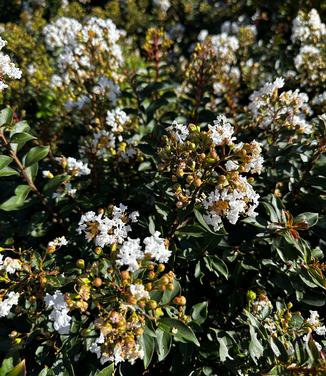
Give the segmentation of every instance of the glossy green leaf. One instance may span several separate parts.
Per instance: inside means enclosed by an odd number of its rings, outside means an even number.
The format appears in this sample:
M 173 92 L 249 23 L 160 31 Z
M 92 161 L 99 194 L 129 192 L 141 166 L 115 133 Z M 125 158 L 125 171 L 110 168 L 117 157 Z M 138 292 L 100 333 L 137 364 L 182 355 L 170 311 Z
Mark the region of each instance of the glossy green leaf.
M 50 147 L 48 146 L 37 146 L 30 149 L 30 150 L 26 155 L 24 159 L 24 165 L 27 167 L 43 159 L 47 156 L 50 149 Z
M 199 342 L 191 328 L 185 324 L 181 321 L 176 319 L 163 317 L 158 322 L 159 329 L 160 328 L 167 333 L 171 334 L 177 338 L 182 339 L 188 342 L 191 342 L 198 346 L 200 346 Z

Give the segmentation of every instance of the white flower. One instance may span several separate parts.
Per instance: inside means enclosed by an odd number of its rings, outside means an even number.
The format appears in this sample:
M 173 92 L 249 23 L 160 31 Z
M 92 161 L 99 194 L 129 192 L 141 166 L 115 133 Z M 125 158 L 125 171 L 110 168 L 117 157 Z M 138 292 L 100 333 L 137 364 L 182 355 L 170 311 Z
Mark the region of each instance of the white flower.
M 326 327 L 324 326 L 321 326 L 317 327 L 315 331 L 317 335 L 324 336 L 326 335 Z
M 238 176 L 238 187 L 234 188 L 228 187 L 221 190 L 217 188 L 207 196 L 203 202 L 203 206 L 207 212 L 203 217 L 207 224 L 213 226 L 215 232 L 220 228 L 222 222 L 222 218 L 226 217 L 231 224 L 235 224 L 241 215 L 245 215 L 253 217 L 257 215 L 255 209 L 258 205 L 259 196 L 253 189 L 245 177 Z
M 319 313 L 316 311 L 310 310 L 310 316 L 307 320 L 307 324 L 308 323 L 313 326 L 319 326 Z
M 229 123 L 227 118 L 223 115 L 219 115 L 216 120 L 213 121 L 214 125 L 208 125 L 209 130 L 211 134 L 211 138 L 215 145 L 218 146 L 224 144 L 232 144 L 236 137 L 232 137 L 232 136 L 234 132 L 234 128 Z
M 130 287 L 130 291 L 133 296 L 138 300 L 145 299 L 150 299 L 150 297 L 149 292 L 145 290 L 144 285 L 140 284 L 131 284 Z
M 140 241 L 140 239 L 132 239 L 128 238 L 122 245 L 117 255 L 117 260 L 116 262 L 118 266 L 128 266 L 128 270 L 133 272 L 139 269 L 140 265 L 139 266 L 139 261 L 140 261 L 144 258 L 144 254 L 141 248 Z
M 130 119 L 128 115 L 123 111 L 121 109 L 117 108 L 117 109 L 111 111 L 107 111 L 106 124 L 111 128 L 113 132 L 121 132 L 122 129 L 123 131 L 123 127 L 128 121 L 129 123 Z
M 48 246 L 51 247 L 59 247 L 64 246 L 68 244 L 68 242 L 64 236 L 60 237 L 55 238 L 53 241 L 52 241 L 48 243 Z
M 173 121 L 172 125 L 167 128 L 167 130 L 173 133 L 176 137 L 178 142 L 183 143 L 187 138 L 189 134 L 188 126 L 184 125 L 179 124 L 176 120 L 174 121 Z
M 205 40 L 209 33 L 208 32 L 206 29 L 204 29 L 200 31 L 197 37 L 197 40 L 201 42 Z
M 10 257 L 6 257 L 3 261 L 3 257 L 4 256 L 0 255 L 0 270 L 4 270 L 8 273 L 10 274 L 14 274 L 17 270 L 21 270 L 22 268 L 21 262 L 17 259 L 13 259 Z
M 171 257 L 172 252 L 167 249 L 165 245 L 164 239 L 160 237 L 160 232 L 156 231 L 153 236 L 148 237 L 144 239 L 145 249 L 144 253 L 149 255 L 157 261 L 161 263 L 165 263 L 168 262 L 170 255 Z
M 14 63 L 12 63 L 10 57 L 2 52 L 1 53 L 2 48 L 6 45 L 6 41 L 4 41 L 0 36 L 0 91 L 1 91 L 9 86 L 3 81 L 6 76 L 9 78 L 16 79 L 20 79 L 22 75 L 22 73 L 20 69 L 16 67 Z
M 60 334 L 69 334 L 71 317 L 68 314 L 69 311 L 67 303 L 65 302 L 64 295 L 57 289 L 53 295 L 47 293 L 44 300 L 48 308 L 53 308 L 48 318 L 53 322 L 53 326 L 56 331 Z
M 70 157 L 67 158 L 61 157 L 57 158 L 56 158 L 58 162 L 62 163 L 61 164 L 66 166 L 69 173 L 75 176 L 89 175 L 92 171 L 88 168 L 88 164 L 86 162 L 85 164 L 81 161 L 79 161 L 74 158 Z
M 44 178 L 49 178 L 49 179 L 53 178 L 53 174 L 48 170 L 44 170 L 43 172 L 42 170 L 42 174 Z
M 171 5 L 170 1 L 168 0 L 153 0 L 154 5 L 160 8 L 163 12 L 167 12 Z
M 12 291 L 7 295 L 7 298 L 1 301 L 0 302 L 0 317 L 6 317 L 9 313 L 11 309 L 13 306 L 18 304 L 19 294 Z
M 227 171 L 233 171 L 238 169 L 239 168 L 239 164 L 238 163 L 231 160 L 228 160 L 225 165 Z

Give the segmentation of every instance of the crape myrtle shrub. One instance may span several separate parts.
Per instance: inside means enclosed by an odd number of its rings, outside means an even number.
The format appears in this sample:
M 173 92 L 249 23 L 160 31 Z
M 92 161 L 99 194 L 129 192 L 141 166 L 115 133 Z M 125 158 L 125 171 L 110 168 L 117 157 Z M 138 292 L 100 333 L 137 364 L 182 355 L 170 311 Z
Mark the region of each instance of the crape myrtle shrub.
M 1 375 L 164 375 L 324 375 L 326 371 L 323 311 L 325 303 L 326 181 L 326 48 L 325 3 L 317 1 L 114 1 L 0 0 L 0 172 L 0 327 Z

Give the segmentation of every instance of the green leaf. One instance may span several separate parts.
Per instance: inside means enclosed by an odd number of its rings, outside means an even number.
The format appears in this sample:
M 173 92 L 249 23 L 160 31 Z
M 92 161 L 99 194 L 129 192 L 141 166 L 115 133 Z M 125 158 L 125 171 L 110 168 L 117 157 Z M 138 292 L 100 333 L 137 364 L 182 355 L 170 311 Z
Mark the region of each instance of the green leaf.
M 14 169 L 10 167 L 5 167 L 0 170 L 0 177 L 3 177 L 15 175 L 19 176 L 20 175 L 19 172 Z
M 284 362 L 286 362 L 288 358 L 288 356 L 287 352 L 282 343 L 278 338 L 274 337 L 270 337 L 269 340 L 270 345 L 272 350 L 276 357 L 280 359 Z
M 258 341 L 257 335 L 252 326 L 250 326 L 250 334 L 251 340 L 249 346 L 249 352 L 251 357 L 256 364 L 257 364 L 257 360 L 263 355 L 264 349 L 262 345 L 259 340 Z
M 217 339 L 219 343 L 219 355 L 221 362 L 225 362 L 227 358 L 228 358 L 232 360 L 234 359 L 229 355 L 229 353 L 227 345 L 227 339 L 224 335 L 224 337 L 218 337 L 217 335 Z
M 144 356 L 143 360 L 145 369 L 148 367 L 152 359 L 155 347 L 155 341 L 153 337 L 144 333 L 141 338 L 142 345 L 144 352 Z
M 13 112 L 10 108 L 6 108 L 0 111 L 0 126 L 6 125 L 10 125 L 12 123 L 13 117 Z
M 1 365 L 0 372 L 0 376 L 3 376 L 7 374 L 10 370 L 14 368 L 14 360 L 12 356 L 11 356 L 4 359 Z
M 0 155 L 0 169 L 1 169 L 8 166 L 11 163 L 13 159 L 11 157 L 4 155 Z
M 162 329 L 164 331 L 174 336 L 179 339 L 185 340 L 185 341 L 194 343 L 195 345 L 200 346 L 199 342 L 191 328 L 189 327 L 181 321 L 176 319 L 170 318 L 161 318 L 158 322 L 158 327 Z
M 11 143 L 19 144 L 21 146 L 25 144 L 27 142 L 33 139 L 35 139 L 37 138 L 25 132 L 20 132 L 22 133 L 14 133 L 10 140 Z
M 172 342 L 172 338 L 170 334 L 167 333 L 159 328 L 156 331 L 156 349 L 158 357 L 158 360 L 161 361 L 169 354 Z
M 318 213 L 308 212 L 304 212 L 306 213 L 302 213 L 294 218 L 294 223 L 296 224 L 303 223 L 307 225 L 307 228 L 309 228 L 317 224 L 319 217 Z
M 220 233 L 214 232 L 205 221 L 202 214 L 196 209 L 194 209 L 194 213 L 197 220 L 204 229 L 208 232 L 215 235 L 223 235 Z
M 173 281 L 173 290 L 165 290 L 160 301 L 163 305 L 167 304 L 172 301 L 172 299 L 180 293 L 181 289 L 180 283 L 175 279 Z
M 227 266 L 224 261 L 219 258 L 218 256 L 214 255 L 212 256 L 205 256 L 204 259 L 205 264 L 208 270 L 215 273 L 217 276 L 221 275 L 228 279 L 229 275 L 229 274 Z
M 37 175 L 38 171 L 38 163 L 35 163 L 25 169 L 25 171 L 28 177 L 33 181 L 34 181 Z
M 30 127 L 26 121 L 21 121 L 17 123 L 16 123 L 11 130 L 10 135 L 11 138 L 15 133 L 19 133 L 28 132 L 30 129 Z
M 63 182 L 67 180 L 67 175 L 57 175 L 51 179 L 44 185 L 43 190 L 44 192 L 53 191 L 57 189 Z
M 97 376 L 110 376 L 114 375 L 114 363 L 111 364 L 100 371 L 95 375 Z
M 27 196 L 31 189 L 28 185 L 18 185 L 15 190 L 15 196 L 13 196 L 0 205 L 0 209 L 7 211 L 17 210 L 22 207 Z
M 24 165 L 27 167 L 43 159 L 47 156 L 50 149 L 50 147 L 48 146 L 37 146 L 30 149 L 30 150 L 27 154 L 24 159 Z
M 23 360 L 13 368 L 6 376 L 24 376 L 26 375 L 26 371 L 25 360 Z
M 193 321 L 198 324 L 200 325 L 204 323 L 207 317 L 208 309 L 208 303 L 207 301 L 203 301 L 205 302 L 198 303 L 192 307 L 191 316 Z

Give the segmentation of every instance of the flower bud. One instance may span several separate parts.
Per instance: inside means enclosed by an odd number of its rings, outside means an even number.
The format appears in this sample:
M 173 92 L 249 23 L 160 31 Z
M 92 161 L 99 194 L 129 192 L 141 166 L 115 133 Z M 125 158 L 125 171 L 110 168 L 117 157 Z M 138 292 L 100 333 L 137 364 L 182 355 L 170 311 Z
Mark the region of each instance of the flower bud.
M 247 299 L 251 301 L 251 300 L 255 300 L 256 298 L 256 293 L 254 291 L 250 290 L 248 291 L 247 292 Z
M 188 130 L 191 132 L 197 132 L 197 126 L 195 124 L 191 123 L 188 125 Z

